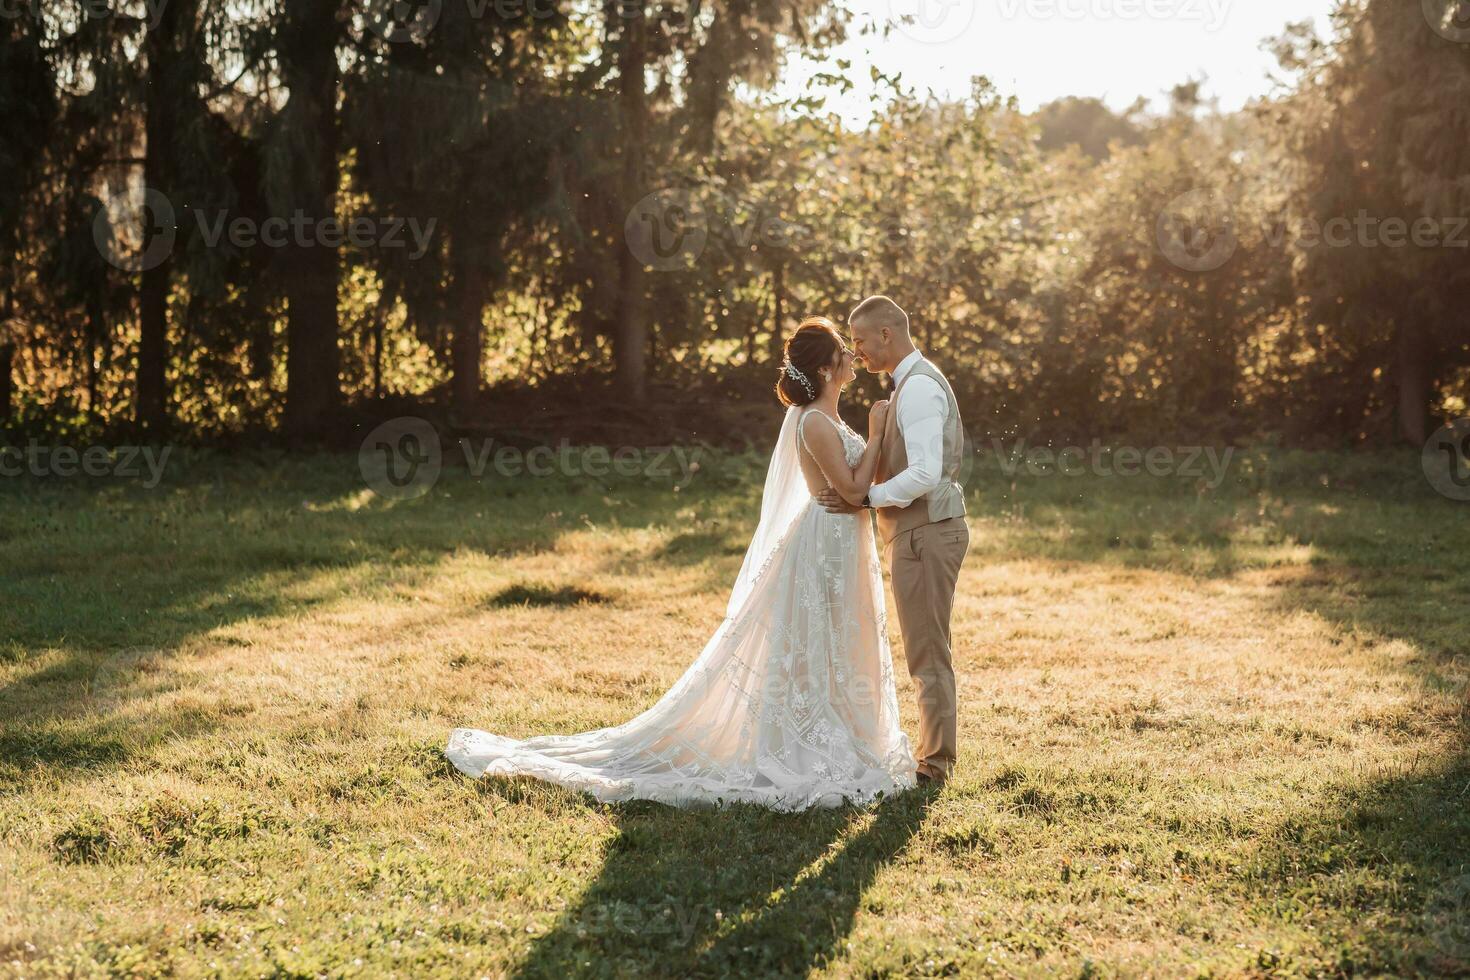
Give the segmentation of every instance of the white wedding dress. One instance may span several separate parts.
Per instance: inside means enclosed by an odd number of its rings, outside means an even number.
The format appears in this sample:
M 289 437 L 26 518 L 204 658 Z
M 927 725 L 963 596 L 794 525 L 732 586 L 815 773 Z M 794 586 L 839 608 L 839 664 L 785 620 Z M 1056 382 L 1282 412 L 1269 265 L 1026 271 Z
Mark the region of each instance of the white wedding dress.
M 526 775 L 592 794 L 601 801 L 650 800 L 680 806 L 750 803 L 787 811 L 865 803 L 914 785 L 916 763 L 899 721 L 880 570 L 871 522 L 866 513 L 834 516 L 815 503 L 800 470 L 802 408 L 789 409 L 766 478 L 760 522 L 731 596 L 727 615 L 692 666 L 654 706 L 625 724 L 582 734 L 514 740 L 471 729 L 453 731 L 445 756 L 466 775 Z M 839 426 L 850 466 L 858 462 L 866 444 L 850 427 Z

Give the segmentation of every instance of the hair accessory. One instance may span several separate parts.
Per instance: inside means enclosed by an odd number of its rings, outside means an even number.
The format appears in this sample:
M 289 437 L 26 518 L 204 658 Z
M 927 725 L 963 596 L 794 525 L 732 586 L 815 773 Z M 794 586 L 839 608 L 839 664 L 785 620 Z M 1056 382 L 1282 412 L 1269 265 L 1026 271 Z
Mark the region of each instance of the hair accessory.
M 814 400 L 816 396 L 814 388 L 810 381 L 805 374 L 793 365 L 789 359 L 784 361 L 783 368 L 786 375 L 794 380 L 798 381 L 804 388 L 809 398 Z

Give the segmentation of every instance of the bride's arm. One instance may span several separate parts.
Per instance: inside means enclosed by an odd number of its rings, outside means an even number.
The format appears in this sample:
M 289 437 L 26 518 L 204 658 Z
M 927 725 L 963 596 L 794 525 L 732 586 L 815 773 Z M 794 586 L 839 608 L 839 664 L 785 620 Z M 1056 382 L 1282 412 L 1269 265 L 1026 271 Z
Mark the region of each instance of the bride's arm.
M 874 433 L 856 467 L 848 467 L 842 439 L 833 423 L 828 419 L 814 422 L 811 414 L 802 420 L 805 442 L 831 488 L 849 504 L 858 507 L 871 488 L 881 453 L 881 436 L 886 403 L 882 410 L 875 410 L 870 426 Z
M 886 415 L 891 407 L 888 400 L 882 400 L 874 404 L 869 417 L 869 435 L 865 451 L 857 466 L 853 468 L 853 480 L 863 488 L 862 493 L 854 503 L 859 504 L 873 484 L 881 454 Z

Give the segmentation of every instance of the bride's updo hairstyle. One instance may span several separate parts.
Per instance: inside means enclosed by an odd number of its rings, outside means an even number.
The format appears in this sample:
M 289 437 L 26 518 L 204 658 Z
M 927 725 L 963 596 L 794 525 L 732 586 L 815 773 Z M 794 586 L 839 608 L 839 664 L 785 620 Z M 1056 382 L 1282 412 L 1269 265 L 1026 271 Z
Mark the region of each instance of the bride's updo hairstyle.
M 823 369 L 830 370 L 843 346 L 842 337 L 833 321 L 824 316 L 811 316 L 803 320 L 796 331 L 785 343 L 785 357 L 775 391 L 784 406 L 804 406 L 813 403 L 822 390 L 824 382 L 819 372 Z

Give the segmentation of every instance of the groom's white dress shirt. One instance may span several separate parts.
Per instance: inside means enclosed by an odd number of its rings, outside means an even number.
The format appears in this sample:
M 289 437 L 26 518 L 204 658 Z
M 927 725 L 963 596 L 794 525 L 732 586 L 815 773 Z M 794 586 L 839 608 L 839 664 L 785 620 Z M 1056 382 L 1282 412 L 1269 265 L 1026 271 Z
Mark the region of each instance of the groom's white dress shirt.
M 942 479 L 943 433 L 949 410 L 948 398 L 937 381 L 926 375 L 915 376 L 899 393 L 899 387 L 912 369 L 924 359 L 920 351 L 915 350 L 904 358 L 891 374 L 897 401 L 889 410 L 896 412 L 907 455 L 908 467 L 885 482 L 871 487 L 868 500 L 873 507 L 906 507 L 938 487 Z

